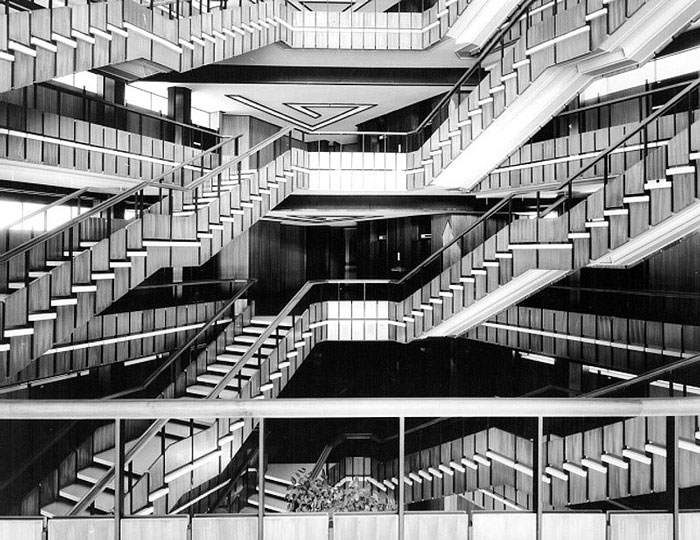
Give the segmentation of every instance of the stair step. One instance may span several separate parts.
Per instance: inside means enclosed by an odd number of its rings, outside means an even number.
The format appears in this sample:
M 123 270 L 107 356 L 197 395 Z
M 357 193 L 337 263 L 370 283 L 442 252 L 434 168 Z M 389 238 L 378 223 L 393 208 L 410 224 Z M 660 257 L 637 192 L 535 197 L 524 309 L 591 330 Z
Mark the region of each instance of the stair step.
M 16 328 L 5 329 L 4 334 L 4 338 L 20 337 L 34 335 L 34 327 L 18 327 Z
M 44 270 L 33 270 L 28 272 L 28 277 L 33 278 L 39 278 L 47 275 L 51 272 Z
M 287 511 L 287 505 L 285 501 L 282 505 L 282 501 L 277 501 L 271 498 L 269 500 L 266 496 L 264 504 L 265 510 L 276 513 L 282 513 Z M 257 508 L 259 505 L 259 498 L 257 492 L 249 497 L 247 503 Z
M 41 508 L 40 513 L 42 516 L 50 518 L 65 516 L 67 516 L 70 511 L 74 505 L 62 500 L 57 500 L 46 505 Z
M 603 215 L 607 217 L 610 216 L 618 216 L 629 215 L 629 209 L 625 208 L 612 208 L 608 209 L 604 209 Z
M 224 374 L 205 373 L 198 376 L 196 381 L 204 384 L 208 384 L 216 386 L 223 380 Z M 234 378 L 227 384 L 227 388 L 238 390 L 238 382 L 236 378 Z
M 112 280 L 116 277 L 114 272 L 93 272 L 91 275 L 91 279 L 94 280 Z
M 251 345 L 255 343 L 259 338 L 258 336 L 253 336 L 242 334 L 234 337 L 234 343 L 241 343 Z M 274 337 L 270 337 L 264 340 L 263 345 L 273 348 L 277 347 L 277 341 Z
M 28 314 L 28 321 L 31 322 L 54 320 L 57 318 L 57 313 L 52 311 L 39 311 L 33 312 Z
M 8 283 L 8 288 L 12 290 L 19 290 L 24 288 L 25 284 L 22 280 L 22 282 L 17 281 L 13 281 Z
M 645 194 L 641 194 L 639 195 L 631 195 L 623 197 L 623 203 L 628 204 L 650 202 L 650 196 Z
M 273 323 L 276 318 L 275 316 L 256 316 L 251 319 L 251 324 L 256 325 L 268 326 Z M 280 326 L 291 328 L 292 324 L 292 317 L 285 317 L 280 324 Z
M 606 220 L 595 220 L 593 221 L 589 221 L 585 223 L 585 227 L 588 228 L 605 228 L 609 227 L 609 222 Z
M 235 344 L 226 346 L 226 351 L 230 352 L 239 353 L 243 353 L 247 352 L 250 348 L 249 344 Z M 259 350 L 264 356 L 268 355 L 275 349 L 271 347 L 264 344 Z
M 231 364 L 219 363 L 214 363 L 207 366 L 207 371 L 211 373 L 219 374 L 224 375 L 231 371 L 233 366 Z M 249 376 L 244 375 L 243 372 L 246 368 L 240 372 L 243 379 L 248 380 Z
M 165 429 L 166 433 L 170 436 L 175 437 L 182 439 L 190 437 L 192 433 L 196 434 L 202 431 L 202 426 L 195 424 L 192 425 L 192 428 L 188 423 L 177 421 L 171 421 L 166 424 Z
M 135 249 L 133 250 L 127 250 L 127 257 L 132 258 L 143 257 L 147 257 L 148 253 L 147 250 L 139 250 Z
M 214 387 L 202 384 L 196 384 L 188 387 L 186 393 L 193 397 L 206 397 L 210 394 Z M 232 400 L 238 398 L 238 393 L 234 391 L 225 389 L 218 395 L 222 399 Z
M 673 183 L 665 179 L 661 179 L 659 180 L 655 180 L 649 181 L 644 184 L 644 189 L 646 190 L 667 189 L 672 188 Z
M 60 489 L 59 494 L 60 496 L 71 501 L 77 502 L 90 490 L 90 485 L 82 483 L 75 483 Z M 95 508 L 106 513 L 112 512 L 114 505 L 114 496 L 112 492 L 102 491 L 94 500 Z
M 237 363 L 242 358 L 242 354 L 226 353 L 221 354 L 217 355 L 217 362 L 228 364 L 229 368 Z
M 68 306 L 77 305 L 78 299 L 74 297 L 57 297 L 52 299 L 51 299 L 50 303 L 51 307 L 55 307 Z
M 72 294 L 73 293 L 83 293 L 96 292 L 97 290 L 97 286 L 93 284 L 84 284 L 82 285 L 73 285 L 71 289 Z
M 46 266 L 49 267 L 58 267 L 68 261 L 66 260 L 47 260 L 46 262 Z
M 135 456 L 132 462 L 132 471 L 140 477 L 147 472 L 149 467 L 161 456 L 161 451 L 162 445 L 167 447 L 180 439 L 166 435 L 164 438 L 160 433 L 158 436 L 152 438 Z M 93 456 L 93 461 L 98 464 L 110 467 L 114 465 L 114 458 L 115 452 L 113 447 Z M 128 452 L 135 445 L 137 440 L 129 441 L 125 444 L 125 451 Z
M 131 268 L 132 264 L 130 261 L 124 260 L 112 260 L 114 261 L 110 261 L 109 266 L 114 269 L 119 268 Z

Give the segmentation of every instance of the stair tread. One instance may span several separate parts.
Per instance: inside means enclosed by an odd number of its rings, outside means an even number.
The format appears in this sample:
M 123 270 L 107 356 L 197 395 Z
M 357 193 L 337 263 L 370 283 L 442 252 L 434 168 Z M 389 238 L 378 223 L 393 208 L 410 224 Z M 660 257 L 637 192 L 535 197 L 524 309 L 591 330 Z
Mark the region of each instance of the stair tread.
M 74 505 L 73 505 L 66 501 L 60 500 L 56 500 L 42 507 L 40 511 L 41 515 L 47 517 L 51 518 L 55 517 L 66 516 L 70 511 Z
M 161 437 L 154 437 L 136 454 L 132 462 L 132 470 L 139 476 L 143 475 L 154 461 L 161 455 Z M 115 449 L 111 448 L 95 455 L 94 460 L 99 464 L 111 466 L 114 464 L 114 459 Z M 177 438 L 166 436 L 165 446 L 177 442 Z M 125 443 L 125 451 L 127 452 L 136 444 L 136 440 Z
M 187 394 L 190 394 L 191 396 L 204 397 L 208 396 L 214 387 L 203 384 L 196 384 L 188 387 L 187 390 Z M 225 389 L 221 392 L 220 397 L 222 399 L 237 399 L 238 393 L 234 391 Z
M 91 489 L 89 484 L 75 482 L 61 489 L 59 493 L 64 498 L 77 502 Z M 114 506 L 114 494 L 110 491 L 103 491 L 95 497 L 94 504 L 97 509 L 106 512 L 111 512 Z
M 224 374 L 205 373 L 201 375 L 197 376 L 197 381 L 202 383 L 216 385 L 220 383 L 224 377 Z M 235 378 L 226 386 L 229 388 L 238 389 L 238 382 Z

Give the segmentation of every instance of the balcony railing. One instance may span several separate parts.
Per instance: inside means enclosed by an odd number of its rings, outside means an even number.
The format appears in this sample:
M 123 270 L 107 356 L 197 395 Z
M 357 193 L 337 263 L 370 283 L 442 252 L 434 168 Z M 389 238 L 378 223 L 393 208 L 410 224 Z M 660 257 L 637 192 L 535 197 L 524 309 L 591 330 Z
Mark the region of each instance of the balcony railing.
M 398 432 L 396 482 L 390 481 L 398 504 L 395 513 L 337 514 L 333 517 L 335 540 L 359 540 L 358 529 L 375 538 L 424 539 L 427 530 L 445 539 L 506 537 L 533 540 L 537 538 L 627 540 L 632 539 L 692 540 L 699 515 L 690 508 L 679 509 L 679 490 L 689 482 L 681 476 L 696 477 L 690 472 L 700 461 L 700 446 L 694 441 L 700 398 L 671 399 L 547 398 L 413 398 L 381 399 L 358 399 L 201 400 L 44 401 L 22 401 L 0 402 L 0 419 L 16 421 L 40 420 L 113 421 L 117 448 L 124 444 L 121 434 L 123 420 L 147 420 L 177 418 L 241 418 L 258 420 L 258 471 L 266 470 L 266 424 L 274 422 L 380 420 Z M 493 450 L 494 439 L 473 450 L 480 456 L 476 472 L 455 457 L 441 457 L 423 483 L 453 487 L 438 497 L 460 496 L 461 479 L 487 475 L 492 483 L 513 466 L 520 468 L 523 481 L 532 483 L 530 509 L 487 486 L 464 495 L 497 511 L 418 513 L 407 511 L 406 496 L 415 483 L 406 447 L 406 423 L 428 418 L 514 420 L 530 435 L 533 451 L 518 462 Z M 218 538 L 235 530 L 246 540 L 260 538 L 317 540 L 328 538 L 328 514 L 271 514 L 264 509 L 266 474 L 258 474 L 258 492 L 262 495 L 256 516 L 177 516 L 154 518 L 123 515 L 119 501 L 112 516 L 47 520 L 26 518 L 0 520 L 0 530 L 36 534 L 48 526 L 49 539 L 63 540 L 69 529 L 75 534 L 115 534 L 115 538 L 140 539 L 158 523 L 159 531 L 151 532 L 149 538 L 185 539 L 190 526 L 193 538 Z M 625 512 L 579 512 L 551 513 L 545 505 L 545 494 L 575 483 L 576 474 L 597 475 L 602 479 L 641 474 L 653 463 L 653 469 L 661 468 L 668 482 L 661 491 L 665 496 L 661 503 L 652 503 L 649 511 Z M 568 456 L 565 467 L 545 466 L 545 453 L 552 459 L 552 447 L 545 448 L 545 426 L 554 421 L 580 426 L 585 422 L 606 421 L 622 417 L 630 426 L 639 421 L 666 426 L 665 433 L 650 434 L 652 441 L 642 441 L 643 449 L 636 448 L 632 431 L 618 441 L 605 435 L 606 444 L 620 444 L 620 456 L 608 453 L 599 461 L 586 456 Z M 124 477 L 117 475 L 115 493 L 119 493 Z M 602 437 L 606 427 L 596 431 Z M 122 470 L 118 456 L 116 470 Z

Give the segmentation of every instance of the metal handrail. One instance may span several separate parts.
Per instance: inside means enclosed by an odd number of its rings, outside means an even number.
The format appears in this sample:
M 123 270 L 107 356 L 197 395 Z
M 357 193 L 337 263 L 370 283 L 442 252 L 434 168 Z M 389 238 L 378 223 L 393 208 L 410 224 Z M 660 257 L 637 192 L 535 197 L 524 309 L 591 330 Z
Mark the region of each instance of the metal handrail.
M 24 216 L 18 220 L 8 225 L 3 226 L 0 230 L 8 230 L 20 224 L 46 212 L 54 207 L 59 206 L 75 198 L 79 197 L 83 194 L 88 191 L 88 188 L 83 188 L 70 193 L 51 203 L 38 209 L 27 216 Z
M 198 330 L 197 334 L 184 345 L 173 355 L 169 356 L 167 360 L 152 372 L 150 376 L 140 384 L 129 389 L 102 397 L 101 401 L 114 399 L 145 390 L 154 381 L 180 357 L 186 349 L 196 342 L 196 338 L 205 332 L 223 316 L 227 310 L 249 290 L 258 280 L 252 279 L 239 279 L 236 280 L 247 284 L 239 290 L 234 295 L 203 327 Z M 28 469 L 32 466 L 75 427 L 76 423 L 72 422 L 57 433 L 32 456 L 15 469 L 10 477 L 0 483 L 0 493 L 4 490 Z

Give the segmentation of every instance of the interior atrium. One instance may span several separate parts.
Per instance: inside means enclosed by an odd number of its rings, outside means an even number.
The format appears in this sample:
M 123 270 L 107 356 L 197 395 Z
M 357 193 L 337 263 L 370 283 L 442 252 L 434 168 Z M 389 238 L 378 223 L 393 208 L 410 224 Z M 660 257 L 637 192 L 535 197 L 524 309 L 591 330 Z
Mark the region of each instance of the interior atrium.
M 700 523 L 700 0 L 1 0 L 0 16 L 0 540 L 699 540 Z

